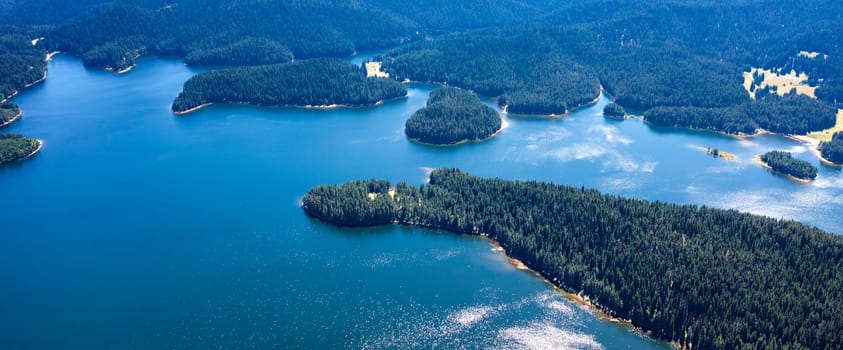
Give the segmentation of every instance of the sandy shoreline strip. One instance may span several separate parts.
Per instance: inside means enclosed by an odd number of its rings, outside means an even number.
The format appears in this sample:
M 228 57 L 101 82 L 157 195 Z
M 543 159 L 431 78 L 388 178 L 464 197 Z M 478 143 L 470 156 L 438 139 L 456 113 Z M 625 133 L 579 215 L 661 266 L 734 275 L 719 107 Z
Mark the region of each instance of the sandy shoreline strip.
M 761 155 L 757 155 L 753 160 L 758 164 L 770 171 L 784 176 L 788 178 L 789 180 L 803 184 L 809 184 L 817 178 L 809 180 L 798 178 L 789 174 L 783 173 L 775 170 L 769 165 L 761 159 Z

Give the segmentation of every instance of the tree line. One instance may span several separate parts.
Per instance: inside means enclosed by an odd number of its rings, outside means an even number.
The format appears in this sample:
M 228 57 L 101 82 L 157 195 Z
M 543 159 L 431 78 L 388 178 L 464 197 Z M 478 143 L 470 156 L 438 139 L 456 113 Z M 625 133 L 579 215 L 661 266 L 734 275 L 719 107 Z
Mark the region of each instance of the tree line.
M 720 209 L 623 198 L 592 190 L 530 181 L 525 182 L 477 178 L 454 169 L 440 169 L 432 172 L 429 184 L 416 187 L 403 183 L 391 184 L 381 180 L 350 182 L 334 186 L 321 186 L 311 189 L 303 199 L 303 210 L 309 215 L 337 225 L 364 226 L 394 223 L 434 228 L 460 233 L 485 235 L 501 244 L 507 252 L 561 288 L 584 296 L 612 316 L 627 319 L 663 338 L 699 349 L 835 349 L 843 340 L 843 238 L 800 223 Z
M 843 133 L 837 132 L 839 133 L 835 133 L 830 141 L 821 143 L 820 148 L 821 153 L 822 157 L 831 162 L 839 165 L 843 165 Z
M 352 106 L 369 106 L 384 100 L 405 96 L 407 91 L 404 85 L 396 81 L 383 78 L 367 78 L 364 68 L 336 59 L 310 59 L 284 64 L 242 67 L 204 72 L 190 78 L 172 104 L 172 111 L 179 113 L 205 104 L 216 103 L 245 103 L 266 106 L 326 106 L 331 105 Z
M 411 139 L 430 144 L 454 144 L 464 141 L 485 139 L 497 132 L 501 127 L 501 120 L 496 110 L 486 105 L 474 94 L 460 88 L 445 86 L 432 91 L 425 107 L 415 112 L 407 121 L 405 125 L 405 134 Z

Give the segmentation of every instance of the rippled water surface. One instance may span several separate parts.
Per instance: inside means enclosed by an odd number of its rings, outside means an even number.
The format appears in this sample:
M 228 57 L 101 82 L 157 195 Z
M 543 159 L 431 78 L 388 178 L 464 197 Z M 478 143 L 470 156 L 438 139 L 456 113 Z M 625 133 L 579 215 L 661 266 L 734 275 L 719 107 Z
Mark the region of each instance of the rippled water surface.
M 174 117 L 167 108 L 185 80 L 196 73 L 179 61 L 146 60 L 125 77 L 85 70 L 77 59 L 58 56 L 49 65 L 49 80 L 15 98 L 24 109 L 24 118 L 3 132 L 19 132 L 46 141 L 42 153 L 26 162 L 0 168 L 0 192 L 9 205 L 0 212 L 0 341 L 4 348 L 84 349 L 97 348 L 497 348 L 642 349 L 668 347 L 625 326 L 609 322 L 559 294 L 529 272 L 516 269 L 485 240 L 448 233 L 396 227 L 349 229 L 332 227 L 305 217 L 297 203 L 311 186 L 371 177 L 422 184 L 431 167 L 458 167 L 478 176 L 543 180 L 651 200 L 700 204 L 798 220 L 843 234 L 843 177 L 839 171 L 819 165 L 809 147 L 776 135 L 740 140 L 709 133 L 654 129 L 636 120 L 605 120 L 600 113 L 607 99 L 560 120 L 507 118 L 511 126 L 494 140 L 455 147 L 428 147 L 405 140 L 402 123 L 423 104 L 432 86 L 411 84 L 409 97 L 370 109 L 309 110 L 216 105 L 185 117 Z M 788 150 L 820 167 L 820 179 L 807 186 L 762 170 L 751 158 L 770 149 Z M 732 162 L 709 157 L 696 147 L 715 147 L 739 156 Z

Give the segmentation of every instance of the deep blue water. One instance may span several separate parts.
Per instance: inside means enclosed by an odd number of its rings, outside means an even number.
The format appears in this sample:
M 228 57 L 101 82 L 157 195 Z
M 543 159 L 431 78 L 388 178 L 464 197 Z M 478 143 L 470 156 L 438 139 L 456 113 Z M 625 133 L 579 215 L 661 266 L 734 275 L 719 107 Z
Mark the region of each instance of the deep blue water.
M 0 212 L 0 343 L 4 349 L 261 348 L 542 348 L 652 349 L 668 347 L 625 326 L 609 322 L 559 294 L 529 272 L 516 269 L 485 240 L 441 232 L 395 227 L 339 229 L 305 217 L 297 203 L 311 186 L 373 177 L 422 184 L 430 167 L 458 167 L 478 176 L 542 180 L 646 199 L 729 208 L 802 221 L 836 233 L 843 233 L 843 174 L 820 165 L 820 179 L 807 186 L 768 172 L 751 161 L 755 155 L 771 149 L 789 150 L 802 159 L 819 164 L 808 147 L 782 137 L 768 136 L 739 140 L 710 133 L 654 129 L 636 120 L 608 121 L 599 114 L 607 99 L 560 120 L 507 118 L 511 126 L 494 140 L 455 147 L 430 147 L 406 141 L 402 123 L 423 104 L 433 86 L 411 85 L 409 97 L 369 109 L 309 110 L 216 105 L 184 117 L 172 116 L 168 106 L 194 71 L 175 60 L 142 60 L 136 71 L 123 76 L 84 69 L 78 59 L 58 55 L 49 65 L 49 79 L 15 98 L 25 117 L 2 132 L 17 132 L 46 141 L 43 151 L 32 159 L 0 169 L 0 193 L 9 205 Z M 711 158 L 693 147 L 716 147 L 738 155 L 736 162 Z

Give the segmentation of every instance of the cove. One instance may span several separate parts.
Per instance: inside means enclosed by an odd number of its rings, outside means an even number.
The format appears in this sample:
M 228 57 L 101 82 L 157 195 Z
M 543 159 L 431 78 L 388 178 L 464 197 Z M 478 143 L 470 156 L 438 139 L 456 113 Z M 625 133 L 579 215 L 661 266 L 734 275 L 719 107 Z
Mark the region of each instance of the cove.
M 667 348 L 666 344 L 652 340 L 623 325 L 608 322 L 561 295 L 527 271 L 518 270 L 484 240 L 435 231 L 395 227 L 355 229 L 335 228 L 307 218 L 298 206 L 301 195 L 314 186 L 370 177 L 421 184 L 432 167 L 458 167 L 478 176 L 541 180 L 594 188 L 624 196 L 728 208 L 801 221 L 842 234 L 843 180 L 840 171 L 821 166 L 808 148 L 780 136 L 764 136 L 741 140 L 708 133 L 655 129 L 635 120 L 611 121 L 599 115 L 608 98 L 559 120 L 508 118 L 511 126 L 495 139 L 453 147 L 432 147 L 409 142 L 402 133 L 405 119 L 424 104 L 433 86 L 414 83 L 407 98 L 366 109 L 312 110 L 215 105 L 185 117 L 172 116 L 168 106 L 186 79 L 198 72 L 178 61 L 143 59 L 134 72 L 121 76 L 84 69 L 77 59 L 60 55 L 50 62 L 48 80 L 13 99 L 24 108 L 24 117 L 6 129 L 46 141 L 39 156 L 0 169 L 0 192 L 18 209 L 0 211 L 0 273 L 7 287 L 0 289 L 0 340 L 7 348 L 384 348 L 511 348 L 545 346 L 577 348 Z M 753 164 L 752 157 L 771 149 L 787 150 L 819 167 L 819 179 L 809 185 L 794 183 Z M 712 158 L 694 147 L 714 147 L 737 155 L 735 162 Z

